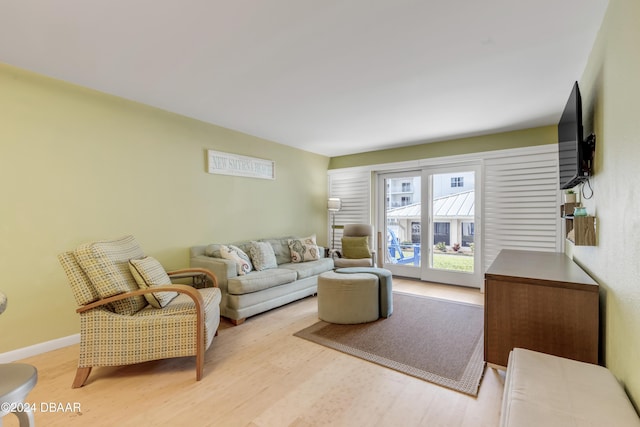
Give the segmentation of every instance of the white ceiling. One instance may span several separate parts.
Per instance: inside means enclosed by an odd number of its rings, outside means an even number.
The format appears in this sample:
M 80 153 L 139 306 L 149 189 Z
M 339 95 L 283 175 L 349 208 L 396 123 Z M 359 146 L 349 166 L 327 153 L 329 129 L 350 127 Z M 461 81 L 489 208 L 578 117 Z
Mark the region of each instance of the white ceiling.
M 9 64 L 308 151 L 333 156 L 557 123 L 574 81 L 580 79 L 609 1 L 603 0 L 122 0 L 0 0 L 0 61 Z

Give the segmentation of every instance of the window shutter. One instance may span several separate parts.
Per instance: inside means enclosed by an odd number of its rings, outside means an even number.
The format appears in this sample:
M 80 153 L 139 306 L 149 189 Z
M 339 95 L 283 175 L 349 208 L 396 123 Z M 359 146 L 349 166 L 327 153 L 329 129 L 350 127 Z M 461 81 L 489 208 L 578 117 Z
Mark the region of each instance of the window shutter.
M 558 171 L 558 159 L 557 148 L 554 144 L 531 150 L 513 150 L 511 154 L 485 160 L 484 179 L 484 253 L 485 272 L 501 249 L 533 250 L 538 251 L 561 251 L 559 210 Z
M 341 199 L 341 210 L 335 213 L 335 222 L 336 226 L 344 226 L 345 224 L 358 223 L 371 224 L 371 202 L 370 198 L 371 188 L 371 171 L 348 172 L 330 171 L 328 178 L 329 193 L 329 197 L 336 197 Z M 335 249 L 341 249 L 341 245 L 342 229 L 335 229 Z M 328 226 L 329 246 L 331 246 L 332 234 L 332 226 L 333 214 L 330 212 Z

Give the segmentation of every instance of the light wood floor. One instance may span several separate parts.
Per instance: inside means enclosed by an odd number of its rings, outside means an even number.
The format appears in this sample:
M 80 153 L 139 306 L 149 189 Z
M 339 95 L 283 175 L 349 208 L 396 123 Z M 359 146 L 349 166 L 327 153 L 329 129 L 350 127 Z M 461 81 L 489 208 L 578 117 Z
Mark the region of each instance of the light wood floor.
M 219 334 L 206 354 L 205 375 L 202 381 L 195 382 L 194 357 L 150 362 L 132 366 L 113 368 L 94 368 L 86 385 L 80 389 L 70 388 L 75 373 L 78 345 L 23 360 L 38 367 L 39 381 L 27 400 L 37 406 L 35 421 L 38 426 L 317 426 L 498 426 L 504 379 L 503 373 L 487 368 L 476 398 L 429 383 L 295 337 L 293 333 L 318 321 L 316 297 L 311 297 L 248 319 L 244 324 L 235 327 L 223 319 Z M 477 290 L 394 278 L 394 290 L 481 304 L 484 296 Z M 49 403 L 80 406 L 80 412 L 41 412 L 42 405 Z M 5 427 L 19 425 L 13 414 L 3 418 Z

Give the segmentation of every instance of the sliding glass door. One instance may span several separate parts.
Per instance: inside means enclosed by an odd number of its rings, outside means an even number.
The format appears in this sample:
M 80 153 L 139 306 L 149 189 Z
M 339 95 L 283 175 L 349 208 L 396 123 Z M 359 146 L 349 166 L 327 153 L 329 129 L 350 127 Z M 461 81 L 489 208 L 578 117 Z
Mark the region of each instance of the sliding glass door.
M 378 237 L 380 241 L 382 265 L 397 275 L 416 278 L 420 277 L 421 256 L 422 222 L 422 171 L 409 171 L 405 173 L 390 173 L 380 175 L 378 181 L 381 197 L 378 203 L 378 210 L 381 214 L 378 226 Z
M 378 205 L 378 227 L 383 257 L 383 266 L 397 275 L 436 282 L 467 286 L 480 287 L 482 283 L 479 209 L 480 168 L 476 165 L 453 165 L 445 167 L 425 167 L 418 171 L 379 174 L 378 182 L 380 198 Z
M 421 276 L 423 280 L 468 286 L 481 287 L 482 279 L 480 250 L 479 219 L 479 167 L 471 166 L 451 166 L 442 168 L 428 168 L 423 171 L 423 180 L 427 183 L 425 193 L 427 201 L 423 206 L 428 214 L 425 220 L 427 231 L 424 239 L 429 242 L 429 250 L 425 254 Z

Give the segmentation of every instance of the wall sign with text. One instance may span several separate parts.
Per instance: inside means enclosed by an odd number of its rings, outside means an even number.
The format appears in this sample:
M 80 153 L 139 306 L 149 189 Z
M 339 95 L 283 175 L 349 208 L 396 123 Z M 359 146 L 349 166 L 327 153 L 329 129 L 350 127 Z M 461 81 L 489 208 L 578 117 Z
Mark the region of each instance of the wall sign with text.
M 275 161 L 239 155 L 216 151 L 208 149 L 207 162 L 208 173 L 248 177 L 264 179 L 275 179 Z

